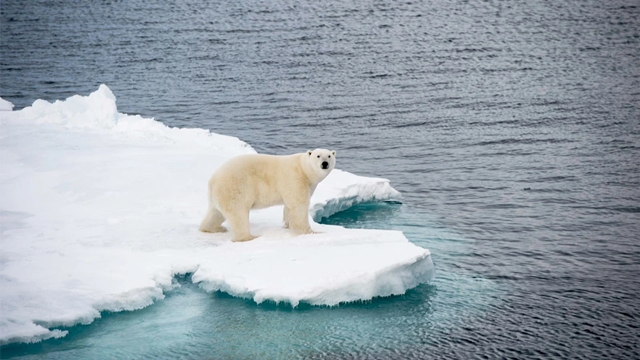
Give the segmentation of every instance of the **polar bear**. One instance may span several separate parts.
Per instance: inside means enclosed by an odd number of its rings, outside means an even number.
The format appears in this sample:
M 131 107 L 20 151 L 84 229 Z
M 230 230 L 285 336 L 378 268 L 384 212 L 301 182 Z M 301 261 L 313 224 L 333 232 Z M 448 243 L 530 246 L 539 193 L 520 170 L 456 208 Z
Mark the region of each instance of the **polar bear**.
M 231 159 L 215 171 L 208 184 L 209 209 L 200 226 L 200 232 L 223 232 L 227 230 L 221 226 L 225 218 L 233 231 L 233 242 L 248 241 L 257 238 L 250 233 L 249 216 L 250 209 L 259 209 L 277 205 L 284 205 L 283 221 L 285 228 L 289 228 L 300 235 L 312 233 L 308 218 L 310 198 L 319 182 L 326 178 L 335 166 L 337 152 L 324 149 L 316 149 L 301 153 L 284 156 L 278 156 L 258 154 L 242 155 Z

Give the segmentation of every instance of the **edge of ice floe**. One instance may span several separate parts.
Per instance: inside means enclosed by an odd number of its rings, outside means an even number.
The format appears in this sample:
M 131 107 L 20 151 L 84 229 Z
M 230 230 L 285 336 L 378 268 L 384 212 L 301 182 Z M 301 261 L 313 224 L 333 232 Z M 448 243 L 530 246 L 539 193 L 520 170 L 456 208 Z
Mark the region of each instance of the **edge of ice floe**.
M 318 222 L 339 212 L 344 211 L 358 204 L 369 202 L 400 202 L 402 198 L 401 193 L 392 187 L 388 179 L 367 177 L 360 176 L 347 172 L 335 168 L 326 179 L 319 185 L 311 199 L 311 203 L 309 211 L 314 221 Z
M 351 303 L 404 294 L 409 290 L 423 284 L 431 282 L 435 276 L 435 269 L 429 250 L 412 245 L 399 231 L 357 230 L 353 231 L 360 231 L 360 239 L 354 239 L 355 243 L 348 242 L 350 246 L 357 246 L 359 241 L 372 235 L 376 238 L 372 241 L 384 247 L 386 242 L 379 240 L 389 237 L 396 240 L 391 241 L 396 250 L 414 252 L 402 261 L 378 268 L 373 273 L 366 270 L 359 274 L 344 277 L 338 272 L 333 271 L 326 274 L 313 274 L 307 281 L 314 285 L 304 291 L 294 290 L 285 285 L 291 276 L 296 284 L 302 280 L 293 267 L 293 273 L 276 270 L 267 285 L 261 280 L 245 278 L 208 264 L 202 264 L 192 275 L 191 281 L 207 292 L 223 292 L 235 297 L 251 300 L 257 304 L 265 302 L 290 305 L 293 309 L 302 303 L 317 306 L 326 306 L 331 307 Z M 323 243 L 328 239 L 321 234 L 299 241 L 305 243 L 304 249 L 306 253 L 300 261 L 306 262 L 305 255 L 311 257 L 318 252 L 322 252 Z M 286 249 L 281 248 L 286 241 L 277 241 L 263 240 L 262 245 L 274 246 L 267 249 L 254 249 L 254 253 L 242 254 L 240 260 L 243 263 L 261 260 L 254 259 L 255 254 L 260 253 L 279 252 Z M 340 249 L 346 242 L 329 240 Z M 286 256 L 296 257 L 296 253 L 288 253 L 282 261 L 287 262 Z M 230 244 L 232 248 L 243 244 Z M 294 244 L 294 248 L 302 244 Z M 223 257 L 219 261 L 227 261 Z M 317 264 L 309 264 L 312 268 Z M 398 241 L 401 236 L 404 241 Z

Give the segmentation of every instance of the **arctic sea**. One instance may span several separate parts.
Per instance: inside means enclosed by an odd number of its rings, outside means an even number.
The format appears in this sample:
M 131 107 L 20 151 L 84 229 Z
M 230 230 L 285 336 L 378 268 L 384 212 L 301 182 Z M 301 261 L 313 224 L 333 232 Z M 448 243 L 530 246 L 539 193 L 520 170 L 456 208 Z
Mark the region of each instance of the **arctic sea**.
M 330 307 L 253 302 L 221 293 L 207 293 L 191 283 L 188 275 L 177 280 L 183 285 L 141 311 L 106 313 L 90 324 L 65 328 L 69 335 L 35 344 L 10 344 L 0 348 L 0 358 L 48 359 L 167 358 L 257 359 L 604 358 L 640 358 L 639 318 L 640 266 L 640 7 L 634 0 L 546 2 L 458 1 L 236 1 L 186 2 L 108 1 L 92 2 L 3 0 L 0 7 L 0 96 L 20 109 L 39 99 L 51 101 L 92 93 L 104 83 L 116 94 L 119 112 L 155 119 L 172 127 L 201 128 L 240 138 L 262 153 L 285 154 L 321 147 L 338 150 L 338 168 L 360 175 L 387 178 L 403 196 L 401 203 L 365 203 L 324 219 L 324 223 L 356 228 L 401 230 L 412 243 L 430 250 L 437 269 L 436 280 L 401 295 Z

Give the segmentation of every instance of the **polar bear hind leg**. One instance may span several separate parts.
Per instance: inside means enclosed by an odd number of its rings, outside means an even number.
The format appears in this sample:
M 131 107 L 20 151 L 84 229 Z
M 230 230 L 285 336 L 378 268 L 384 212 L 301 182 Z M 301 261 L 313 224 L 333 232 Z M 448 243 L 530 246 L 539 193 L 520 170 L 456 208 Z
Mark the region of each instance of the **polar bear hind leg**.
M 207 213 L 205 217 L 202 221 L 200 225 L 200 231 L 212 233 L 225 232 L 228 230 L 220 225 L 224 222 L 225 218 L 221 212 L 212 205 L 210 205 Z
M 222 209 L 223 213 L 229 224 L 233 233 L 232 242 L 240 242 L 249 241 L 257 238 L 257 236 L 253 236 L 250 232 L 249 213 L 249 209 L 236 210 L 230 211 L 226 211 Z

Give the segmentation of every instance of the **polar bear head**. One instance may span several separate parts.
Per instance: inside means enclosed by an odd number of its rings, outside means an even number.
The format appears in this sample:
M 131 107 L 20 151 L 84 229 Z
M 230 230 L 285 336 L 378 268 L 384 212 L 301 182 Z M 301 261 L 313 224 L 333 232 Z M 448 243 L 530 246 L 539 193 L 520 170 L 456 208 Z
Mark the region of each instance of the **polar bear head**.
M 319 178 L 318 182 L 325 178 L 330 172 L 334 169 L 336 161 L 336 151 L 332 151 L 325 149 L 317 149 L 313 150 L 308 150 L 306 154 L 308 168 Z

